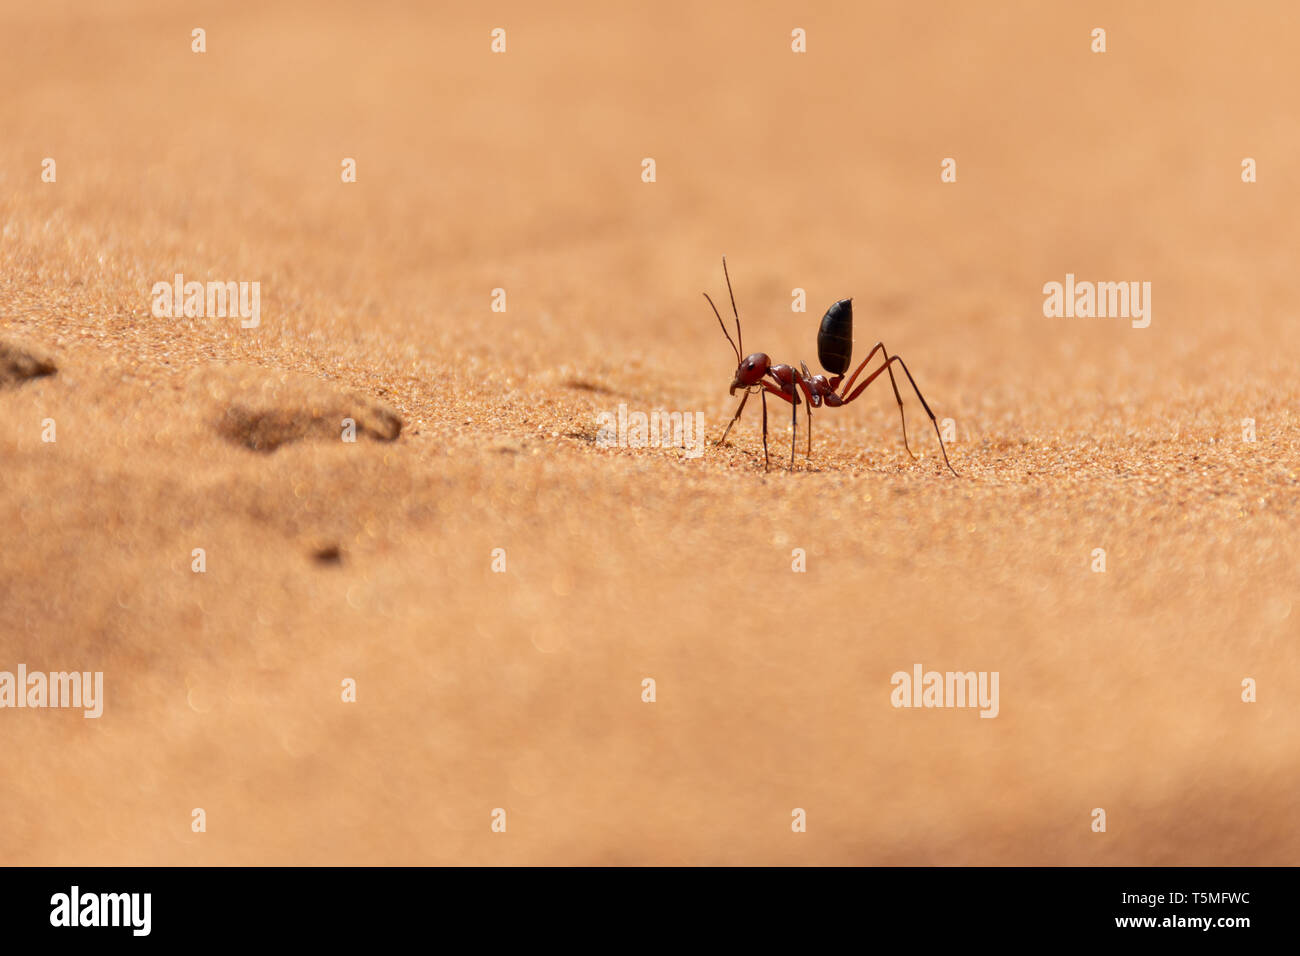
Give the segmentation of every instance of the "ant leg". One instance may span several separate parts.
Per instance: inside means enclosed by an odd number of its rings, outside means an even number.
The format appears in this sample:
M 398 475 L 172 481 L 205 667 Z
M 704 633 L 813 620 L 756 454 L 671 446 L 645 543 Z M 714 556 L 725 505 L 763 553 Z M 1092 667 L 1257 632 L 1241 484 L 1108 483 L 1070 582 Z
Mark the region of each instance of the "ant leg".
M 815 395 L 809 384 L 812 378 L 805 363 L 801 362 L 802 377 L 795 380 L 802 389 L 807 403 L 806 410 L 808 430 L 806 460 L 810 460 L 811 454 L 811 411 L 815 401 Z
M 882 351 L 888 369 L 891 356 L 881 341 L 871 351 L 854 372 L 842 390 L 841 395 L 847 395 L 857 377 L 871 360 L 877 351 Z M 904 408 L 895 378 L 890 367 L 889 375 L 900 413 L 900 419 L 905 447 L 910 457 L 915 461 L 915 455 L 911 452 L 907 436 Z
M 763 440 L 765 459 L 765 472 L 769 467 L 768 447 L 767 440 L 768 433 L 767 420 L 766 389 L 761 393 L 763 410 L 762 425 Z
M 797 407 L 799 403 L 798 389 L 793 387 L 787 392 L 779 384 L 773 384 L 765 380 L 760 382 L 764 404 L 764 415 L 766 416 L 766 395 L 770 392 L 777 398 L 792 403 L 792 448 L 790 469 L 792 470 L 795 453 L 795 447 L 797 427 Z M 764 431 L 766 439 L 766 417 L 764 417 Z
M 806 406 L 807 424 L 807 446 L 806 459 L 810 461 L 811 451 L 811 411 L 812 405 L 810 401 Z
M 847 404 L 858 397 L 881 373 L 889 369 L 892 363 L 897 362 L 901 366 L 931 421 L 936 433 L 945 462 L 954 475 L 960 477 L 950 463 L 935 416 L 921 393 L 902 358 L 895 354 L 887 360 L 883 366 L 872 373 L 850 394 L 842 400 L 842 404 Z
M 797 412 L 799 401 L 797 389 L 793 389 L 794 393 L 792 403 L 792 423 L 791 456 L 789 468 L 788 470 L 792 470 L 794 465 L 797 430 Z
M 746 390 L 743 395 L 742 400 L 734 416 L 721 437 L 717 443 L 719 446 L 724 443 L 732 427 L 740 417 L 742 413 L 750 393 Z

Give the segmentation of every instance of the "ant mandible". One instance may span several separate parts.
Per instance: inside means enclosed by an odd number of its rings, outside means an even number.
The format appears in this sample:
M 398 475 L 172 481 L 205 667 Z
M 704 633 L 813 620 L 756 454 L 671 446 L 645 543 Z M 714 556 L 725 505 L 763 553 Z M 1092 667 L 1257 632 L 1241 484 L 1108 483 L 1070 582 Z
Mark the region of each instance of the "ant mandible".
M 718 444 L 722 444 L 742 413 L 749 396 L 756 390 L 762 395 L 765 471 L 769 468 L 766 394 L 771 393 L 792 404 L 792 436 L 790 470 L 794 464 L 799 392 L 805 393 L 808 435 L 806 458 L 811 458 L 811 407 L 839 407 L 854 401 L 882 372 L 888 372 L 900 413 L 905 450 L 915 460 L 908 444 L 903 406 L 892 368 L 895 362 L 901 367 L 935 428 L 945 463 L 954 476 L 959 476 L 949 461 L 936 418 L 900 356 L 890 356 L 883 343 L 877 343 L 840 390 L 840 384 L 851 363 L 852 347 L 852 299 L 844 299 L 832 304 L 822 319 L 818 335 L 819 361 L 831 377 L 811 374 L 802 360 L 799 371 L 786 364 L 772 365 L 768 355 L 759 352 L 744 356 L 739 316 L 724 256 L 722 262 L 737 328 L 737 337 L 734 342 L 708 292 L 704 293 L 739 363 L 729 391 L 733 395 L 738 388 L 745 390 L 741 403 Z M 877 353 L 881 352 L 884 363 L 854 388 L 855 380 Z

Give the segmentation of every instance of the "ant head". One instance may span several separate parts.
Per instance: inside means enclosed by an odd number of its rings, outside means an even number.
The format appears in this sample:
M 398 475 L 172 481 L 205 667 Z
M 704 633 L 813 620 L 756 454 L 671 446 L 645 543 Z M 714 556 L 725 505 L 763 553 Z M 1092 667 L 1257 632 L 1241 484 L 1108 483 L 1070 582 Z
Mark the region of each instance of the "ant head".
M 738 388 L 749 388 L 759 383 L 770 367 L 770 359 L 765 353 L 753 353 L 742 360 L 738 366 L 736 373 L 730 388 L 731 395 Z

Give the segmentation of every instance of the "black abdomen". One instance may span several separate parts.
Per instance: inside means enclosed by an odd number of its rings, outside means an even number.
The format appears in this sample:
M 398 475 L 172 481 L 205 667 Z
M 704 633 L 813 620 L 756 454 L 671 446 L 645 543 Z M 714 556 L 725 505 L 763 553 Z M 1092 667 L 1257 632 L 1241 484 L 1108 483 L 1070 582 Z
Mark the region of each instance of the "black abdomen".
M 822 319 L 818 336 L 818 351 L 820 364 L 828 372 L 834 375 L 843 375 L 849 368 L 852 356 L 852 308 L 851 299 L 844 299 L 833 304 L 827 311 Z

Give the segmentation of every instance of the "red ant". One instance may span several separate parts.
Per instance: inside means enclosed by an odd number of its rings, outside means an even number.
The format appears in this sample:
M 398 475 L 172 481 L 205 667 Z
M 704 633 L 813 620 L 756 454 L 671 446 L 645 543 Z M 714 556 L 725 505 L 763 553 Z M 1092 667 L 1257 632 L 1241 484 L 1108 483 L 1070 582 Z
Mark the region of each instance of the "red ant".
M 806 364 L 801 361 L 799 371 L 788 365 L 772 365 L 766 353 L 754 353 L 743 357 L 740 322 L 724 256 L 722 261 L 736 323 L 737 340 L 733 341 L 708 293 L 704 293 L 737 357 L 739 363 L 729 391 L 733 395 L 738 388 L 745 390 L 741 403 L 718 444 L 722 444 L 740 416 L 751 393 L 757 389 L 763 400 L 763 435 L 765 470 L 769 468 L 766 394 L 771 393 L 792 404 L 791 470 L 794 462 L 799 390 L 803 391 L 806 403 L 808 433 L 806 459 L 811 457 L 811 407 L 839 407 L 853 401 L 883 372 L 888 372 L 900 413 L 905 448 L 915 461 L 908 444 L 903 406 L 892 368 L 894 362 L 901 366 L 935 428 L 945 463 L 955 476 L 959 476 L 949 461 L 935 417 L 900 356 L 890 356 L 882 342 L 877 344 L 849 378 L 843 389 L 838 389 L 851 362 L 852 346 L 852 299 L 843 299 L 833 304 L 824 315 L 818 334 L 819 361 L 831 377 L 810 374 Z M 882 353 L 884 364 L 869 375 L 854 389 L 855 380 L 877 353 Z

